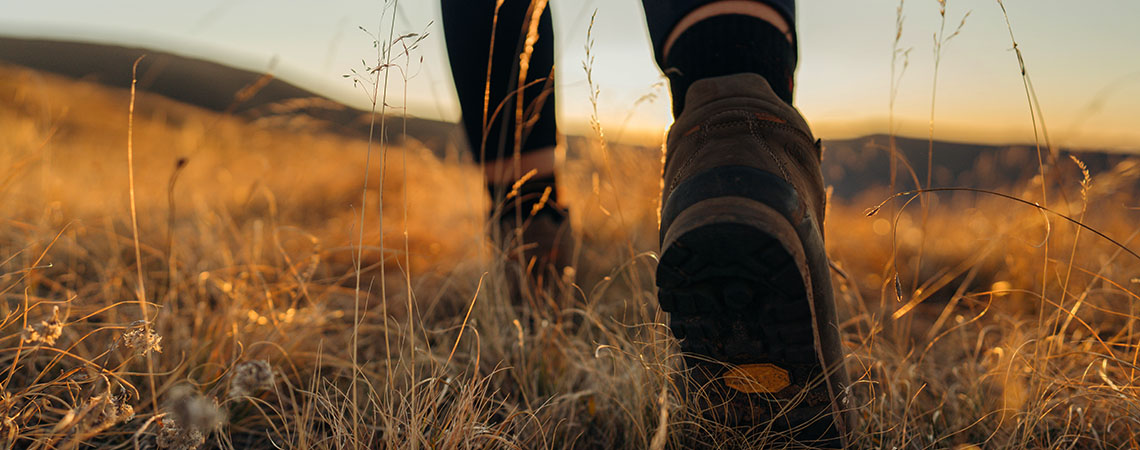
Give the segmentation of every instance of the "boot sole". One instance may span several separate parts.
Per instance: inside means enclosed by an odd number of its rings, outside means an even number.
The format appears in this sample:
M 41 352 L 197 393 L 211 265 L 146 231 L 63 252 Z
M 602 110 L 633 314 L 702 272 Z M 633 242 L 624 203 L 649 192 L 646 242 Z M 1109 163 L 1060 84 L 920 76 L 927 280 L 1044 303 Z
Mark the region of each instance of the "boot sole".
M 681 347 L 689 367 L 689 388 L 696 389 L 701 409 L 715 421 L 738 427 L 751 427 L 782 440 L 791 440 L 823 446 L 841 446 L 839 424 L 835 421 L 832 390 L 825 379 L 813 301 L 813 277 L 828 277 L 825 254 L 822 266 L 817 252 L 806 252 L 799 232 L 787 216 L 794 216 L 798 201 L 792 188 L 769 190 L 766 196 L 779 196 L 781 201 L 772 202 L 784 212 L 752 198 L 725 196 L 697 199 L 682 184 L 675 192 L 689 192 L 690 202 L 676 215 L 671 214 L 663 237 L 662 254 L 657 271 L 658 296 L 661 308 L 670 313 L 670 326 Z

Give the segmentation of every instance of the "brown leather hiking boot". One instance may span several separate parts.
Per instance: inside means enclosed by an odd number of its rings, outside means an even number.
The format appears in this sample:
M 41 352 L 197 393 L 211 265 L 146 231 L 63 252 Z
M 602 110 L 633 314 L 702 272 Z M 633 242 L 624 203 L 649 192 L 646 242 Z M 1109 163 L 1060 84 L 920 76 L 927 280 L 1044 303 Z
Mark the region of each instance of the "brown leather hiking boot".
M 815 446 L 843 447 L 850 427 L 846 396 L 848 377 L 844 367 L 828 263 L 822 236 L 825 196 L 820 167 L 820 148 L 798 111 L 779 99 L 762 76 L 748 73 L 706 79 L 694 83 L 687 92 L 684 110 L 672 127 L 668 137 L 661 221 L 661 258 L 656 274 L 660 307 L 670 313 L 670 325 L 691 367 L 689 386 L 698 390 L 699 407 L 721 423 L 770 431 L 781 438 Z

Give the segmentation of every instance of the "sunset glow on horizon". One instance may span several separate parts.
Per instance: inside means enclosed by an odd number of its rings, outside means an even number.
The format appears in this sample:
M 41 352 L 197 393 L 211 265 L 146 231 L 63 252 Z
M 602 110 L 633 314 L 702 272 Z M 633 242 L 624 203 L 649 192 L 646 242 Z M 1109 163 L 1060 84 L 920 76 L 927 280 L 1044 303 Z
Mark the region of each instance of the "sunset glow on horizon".
M 896 34 L 897 2 L 826 1 L 801 2 L 798 20 L 800 47 L 796 102 L 820 137 L 836 139 L 889 132 L 892 121 L 897 134 L 926 138 L 930 130 L 933 99 L 934 139 L 995 144 L 1034 142 L 1030 105 L 1007 24 L 998 2 L 948 1 L 944 35 L 951 35 L 969 12 L 959 33 L 944 44 L 934 91 L 934 38 L 941 24 L 936 0 L 903 2 L 901 35 L 894 65 L 897 93 L 891 113 L 892 51 Z M 382 18 L 385 30 L 392 15 L 382 15 L 384 3 L 371 1 L 299 4 L 283 8 L 264 1 L 213 4 L 108 2 L 97 5 L 73 1 L 49 4 L 0 0 L 6 14 L 0 18 L 0 35 L 75 40 L 152 48 L 220 62 L 253 71 L 268 71 L 285 80 L 356 107 L 366 107 L 367 97 L 341 76 L 375 55 L 369 38 L 358 26 L 374 30 Z M 1140 30 L 1132 24 L 1140 14 L 1140 3 L 1121 0 L 1076 5 L 1071 2 L 1006 0 L 1010 24 L 1038 97 L 1045 125 L 1055 145 L 1070 148 L 1140 150 Z M 591 13 L 596 9 L 594 78 L 601 92 L 599 110 L 604 127 L 658 140 L 671 118 L 663 81 L 652 59 L 639 3 L 635 0 L 605 1 L 552 1 L 556 32 L 559 115 L 565 133 L 588 133 L 589 95 L 581 65 Z M 437 1 L 399 2 L 395 23 L 396 34 L 425 31 L 430 34 L 416 54 L 407 91 L 409 115 L 454 121 L 459 115 L 448 68 Z M 406 88 L 394 77 L 396 93 Z

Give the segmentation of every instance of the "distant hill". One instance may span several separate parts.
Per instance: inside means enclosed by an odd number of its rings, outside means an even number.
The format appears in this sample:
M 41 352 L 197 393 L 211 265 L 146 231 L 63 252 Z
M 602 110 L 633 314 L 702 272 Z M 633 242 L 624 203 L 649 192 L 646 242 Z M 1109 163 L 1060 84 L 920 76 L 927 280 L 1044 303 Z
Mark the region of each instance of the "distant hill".
M 368 134 L 369 114 L 333 101 L 283 80 L 205 60 L 187 57 L 157 50 L 78 42 L 0 37 L 0 60 L 34 69 L 92 81 L 115 87 L 130 87 L 132 63 L 142 54 L 148 55 L 140 64 L 138 88 L 189 104 L 217 111 L 227 111 L 254 119 L 277 119 L 290 124 L 289 118 L 302 116 L 330 131 L 361 137 Z M 934 145 L 932 185 L 1001 188 L 1018 184 L 1037 173 L 1037 155 L 1034 147 L 1025 145 L 995 146 L 936 141 Z M 838 197 L 848 198 L 869 188 L 886 187 L 889 183 L 888 135 L 872 135 L 853 139 L 825 140 L 824 175 Z M 463 147 L 462 130 L 453 123 L 410 117 L 407 122 L 407 134 L 439 154 L 450 146 Z M 899 137 L 895 142 L 901 156 L 914 169 L 913 177 L 904 165 L 899 165 L 898 190 L 913 189 L 915 177 L 925 185 L 928 147 L 928 140 Z M 1125 156 L 1083 151 L 1081 157 L 1094 173 L 1112 166 Z M 586 145 L 585 138 L 570 137 L 570 147 Z M 1062 166 L 1072 169 L 1067 157 L 1062 156 Z M 239 95 L 243 90 L 251 95 Z
M 0 37 L 0 60 L 26 67 L 122 88 L 130 87 L 132 65 L 140 55 L 147 55 L 139 64 L 137 89 L 215 111 L 228 111 L 252 118 L 302 114 L 318 120 L 334 131 L 357 136 L 368 136 L 369 114 L 330 100 L 279 78 L 263 79 L 264 74 L 236 68 L 206 60 L 188 57 L 153 49 L 67 41 Z M 408 135 L 415 137 L 429 147 L 438 150 L 459 139 L 458 128 L 450 123 L 411 117 L 407 121 Z M 248 98 L 237 99 L 238 94 L 252 85 L 257 87 Z
M 1013 186 L 1024 186 L 1027 180 L 1039 173 L 1037 150 L 1035 145 L 1018 145 L 996 146 L 940 141 L 934 141 L 931 186 L 938 187 L 970 187 L 988 189 L 1001 189 Z M 823 170 L 827 183 L 835 187 L 835 194 L 841 197 L 849 197 L 870 188 L 887 187 L 890 182 L 889 135 L 872 135 L 853 139 L 824 141 L 824 159 Z M 927 139 L 897 137 L 895 141 L 900 157 L 896 181 L 896 191 L 915 189 L 916 185 L 926 186 L 929 143 Z M 1078 156 L 1094 174 L 1107 170 L 1131 156 L 1101 152 L 1078 152 Z M 1081 180 L 1079 170 L 1066 154 L 1070 152 L 1062 151 L 1056 157 L 1058 166 L 1074 182 Z M 1048 167 L 1054 158 L 1047 148 L 1041 148 L 1041 156 Z

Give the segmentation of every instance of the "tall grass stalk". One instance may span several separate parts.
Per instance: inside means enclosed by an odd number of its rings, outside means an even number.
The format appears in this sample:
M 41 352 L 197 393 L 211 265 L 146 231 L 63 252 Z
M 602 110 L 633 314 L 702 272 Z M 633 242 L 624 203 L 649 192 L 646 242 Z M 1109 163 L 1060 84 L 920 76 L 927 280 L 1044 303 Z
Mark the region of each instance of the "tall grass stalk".
M 1024 58 L 1016 38 L 1003 0 L 996 0 L 1005 21 L 1011 44 L 1017 59 L 1030 116 L 1038 165 L 1039 177 L 1041 188 L 1041 201 L 1042 205 L 1048 206 L 1048 180 L 1046 171 L 1045 160 L 1042 155 L 1041 132 L 1044 128 L 1044 123 L 1038 123 L 1042 120 L 1040 107 L 1036 100 L 1036 94 L 1029 77 Z M 1040 296 L 1041 306 L 1038 311 L 1038 329 L 1045 329 L 1045 306 L 1048 302 L 1047 295 L 1049 264 L 1049 242 L 1052 230 L 1051 223 L 1046 216 L 1045 223 L 1047 233 L 1042 245 L 1042 254 Z M 1034 358 L 1039 361 L 1051 354 L 1053 350 L 1053 341 L 1049 341 L 1042 356 L 1042 341 L 1035 341 L 1033 348 Z M 1057 319 L 1063 309 L 1067 292 L 1067 281 L 1063 286 L 1059 303 L 1061 307 L 1057 308 Z M 1035 379 L 1031 392 L 1037 393 L 1042 391 L 1041 379 Z M 1079 228 L 1073 243 L 1075 249 L 1079 236 Z M 1029 427 L 1024 427 L 1022 433 L 1028 432 Z
M 909 55 L 911 48 L 904 49 L 900 48 L 905 17 L 903 13 L 905 0 L 900 0 L 896 10 L 895 35 L 892 46 L 890 72 L 890 84 L 888 108 L 889 164 L 889 189 L 893 194 L 896 190 L 897 174 L 897 167 L 899 155 L 896 138 L 897 132 L 895 124 L 895 107 L 902 79 L 909 65 Z
M 928 152 L 925 188 L 929 190 L 932 186 L 933 161 L 936 105 L 939 75 L 939 71 L 945 45 L 960 33 L 971 11 L 966 12 L 955 30 L 946 36 L 946 13 L 948 0 L 937 0 L 939 7 L 939 28 L 933 38 L 933 72 L 932 76 L 930 109 L 928 131 Z M 918 290 L 922 271 L 923 256 L 925 252 L 926 234 L 926 225 L 929 215 L 929 205 L 925 198 L 920 198 L 922 209 L 922 234 L 915 265 L 915 272 L 910 291 Z
M 379 116 L 379 145 L 381 166 L 378 193 L 379 203 L 378 210 L 380 237 L 379 249 L 380 257 L 380 291 L 381 301 L 384 307 L 385 342 L 388 342 L 386 273 L 385 269 L 383 227 L 383 198 L 384 172 L 386 157 L 386 104 L 389 70 L 391 59 L 390 43 L 393 43 L 395 18 L 397 14 L 398 0 L 394 0 L 391 4 L 392 11 L 388 39 L 382 43 L 377 36 L 373 36 L 373 43 L 376 50 L 376 66 L 366 71 L 371 83 L 369 125 L 364 172 L 364 179 L 361 196 L 360 217 L 358 223 L 358 247 L 355 260 L 355 275 L 352 350 L 351 356 L 353 373 L 350 387 L 351 403 L 353 414 L 352 437 L 360 439 L 360 409 L 357 382 L 362 373 L 358 359 L 359 347 L 359 329 L 362 318 L 360 311 L 361 277 L 361 269 L 364 247 L 364 228 L 367 206 L 368 182 L 371 169 L 371 159 L 373 144 L 376 136 L 377 118 Z M 391 364 L 387 364 L 388 380 L 392 381 Z M 383 14 L 381 14 L 377 32 L 383 29 Z M 409 310 L 409 328 L 411 324 L 411 310 Z M 383 77 L 376 76 L 377 72 L 383 72 Z M 414 364 L 412 368 L 414 379 Z
M 138 65 L 146 55 L 137 57 L 132 66 L 132 73 L 128 114 L 127 159 L 129 201 L 137 280 L 136 294 L 137 302 L 139 306 L 144 336 L 148 338 L 151 334 L 151 320 L 148 309 L 143 271 L 143 262 L 140 249 L 135 191 L 133 137 L 134 125 L 134 111 L 135 105 Z M 152 412 L 158 414 L 157 399 L 157 392 L 154 379 L 152 353 L 148 351 L 144 353 L 147 369 L 147 376 L 151 399 Z
M 637 252 L 633 247 L 633 243 L 622 207 L 622 201 L 616 186 L 616 180 L 607 139 L 599 114 L 598 107 L 600 96 L 600 87 L 595 81 L 593 75 L 595 57 L 593 48 L 595 43 L 593 31 L 597 16 L 596 8 L 591 16 L 587 30 L 582 67 L 586 77 L 589 90 L 589 99 L 591 106 L 590 125 L 603 157 L 603 167 L 610 182 L 619 225 L 627 248 L 628 256 L 632 259 L 636 259 Z M 636 271 L 629 271 L 630 275 L 636 277 Z M 632 285 L 637 285 L 635 279 Z
M 912 48 L 902 49 L 900 46 L 903 34 L 904 18 L 904 6 L 905 0 L 900 0 L 896 10 L 895 33 L 892 46 L 890 72 L 890 87 L 888 105 L 888 140 L 889 174 L 889 192 L 893 193 L 897 192 L 897 179 L 898 163 L 901 156 L 897 145 L 895 121 L 895 107 L 903 76 L 909 65 L 909 55 Z M 884 283 L 892 279 L 897 283 L 898 278 L 897 247 L 896 242 L 892 238 L 892 258 L 890 264 L 884 268 L 883 277 Z M 896 216 L 894 204 L 891 205 L 891 217 Z M 880 309 L 885 309 L 885 303 L 880 303 Z M 879 298 L 885 302 L 886 296 Z M 895 300 L 901 300 L 901 296 Z M 890 276 L 893 272 L 894 276 Z

